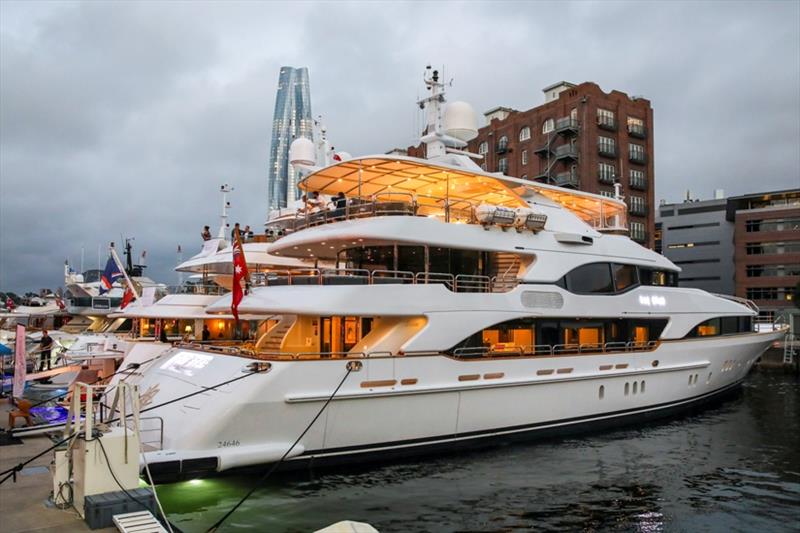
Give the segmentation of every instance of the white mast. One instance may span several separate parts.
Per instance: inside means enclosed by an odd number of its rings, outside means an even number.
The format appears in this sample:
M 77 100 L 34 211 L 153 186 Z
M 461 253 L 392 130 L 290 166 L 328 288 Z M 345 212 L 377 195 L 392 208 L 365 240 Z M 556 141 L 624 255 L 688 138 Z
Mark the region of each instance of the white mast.
M 229 226 L 228 221 L 228 217 L 227 210 L 231 205 L 227 198 L 228 193 L 232 192 L 235 189 L 227 184 L 223 184 L 220 188 L 220 192 L 221 192 L 223 196 L 222 213 L 220 217 L 221 219 L 221 223 L 220 228 L 217 237 L 224 240 Z

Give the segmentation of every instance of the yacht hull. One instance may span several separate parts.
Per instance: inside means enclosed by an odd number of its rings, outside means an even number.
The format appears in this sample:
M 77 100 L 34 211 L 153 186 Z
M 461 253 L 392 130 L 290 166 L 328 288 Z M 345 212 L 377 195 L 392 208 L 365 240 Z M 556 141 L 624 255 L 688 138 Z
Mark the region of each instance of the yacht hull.
M 362 369 L 348 373 L 346 359 L 273 361 L 268 373 L 246 375 L 252 359 L 177 349 L 138 376 L 141 393 L 155 406 L 239 376 L 246 376 L 231 384 L 205 390 L 200 394 L 159 407 L 146 415 L 163 421 L 163 445 L 146 454 L 152 471 L 160 477 L 191 477 L 279 461 L 287 453 L 283 468 L 385 459 L 486 446 L 649 421 L 681 412 L 719 398 L 737 389 L 759 356 L 781 335 L 779 332 L 663 342 L 653 351 L 536 357 L 481 358 L 462 360 L 440 355 L 361 359 Z M 296 446 L 292 446 L 344 378 L 341 388 Z

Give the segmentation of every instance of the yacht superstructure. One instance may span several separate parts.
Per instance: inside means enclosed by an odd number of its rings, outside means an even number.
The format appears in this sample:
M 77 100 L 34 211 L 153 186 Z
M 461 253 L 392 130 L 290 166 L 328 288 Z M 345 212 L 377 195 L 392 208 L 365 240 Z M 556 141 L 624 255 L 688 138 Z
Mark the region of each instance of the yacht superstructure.
M 358 461 L 375 456 L 408 455 L 657 417 L 710 399 L 739 385 L 757 358 L 783 332 L 754 330 L 757 309 L 751 302 L 676 286 L 678 266 L 627 238 L 626 205 L 620 198 L 609 198 L 482 171 L 463 149 L 476 128 L 465 103 L 444 104 L 444 87 L 434 72 L 426 81 L 431 94 L 420 102 L 429 113 L 425 137 L 428 159 L 383 155 L 328 161 L 317 167 L 314 153 L 299 145 L 292 160 L 305 175 L 300 188 L 337 198 L 331 208 L 285 216 L 273 222 L 271 255 L 316 262 L 316 268 L 253 277 L 253 289 L 239 305 L 239 312 L 271 321 L 251 343 L 221 348 L 191 344 L 178 346 L 131 378 L 152 405 L 161 405 L 207 387 L 207 393 L 155 409 L 163 428 L 159 446 L 147 454 L 150 468 L 164 475 L 192 476 L 285 459 L 288 463 Z M 226 294 L 206 308 L 207 313 L 229 313 L 232 299 Z M 245 374 L 250 376 L 219 388 L 219 383 Z

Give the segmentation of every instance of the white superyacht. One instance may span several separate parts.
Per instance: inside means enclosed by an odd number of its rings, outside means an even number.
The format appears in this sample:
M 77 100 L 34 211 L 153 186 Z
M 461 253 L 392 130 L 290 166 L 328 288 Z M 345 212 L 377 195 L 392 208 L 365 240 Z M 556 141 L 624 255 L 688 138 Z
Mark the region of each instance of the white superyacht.
M 626 207 L 624 201 L 482 171 L 464 149 L 476 132 L 474 113 L 466 103 L 445 103 L 443 85 L 434 73 L 425 79 L 430 94 L 419 103 L 427 110 L 426 160 L 389 154 L 348 159 L 318 166 L 312 142 L 300 138 L 292 145 L 292 163 L 305 174 L 301 188 L 344 199 L 329 209 L 278 220 L 271 255 L 335 263 L 335 268 L 258 277 L 238 312 L 273 322 L 253 343 L 220 349 L 192 344 L 179 346 L 129 380 L 139 385 L 144 407 L 160 405 L 204 389 L 202 393 L 152 410 L 162 432 L 158 447 L 146 454 L 155 475 L 191 477 L 285 459 L 287 466 L 352 461 L 464 448 L 661 417 L 720 396 L 739 385 L 757 359 L 784 331 L 754 329 L 757 309 L 751 302 L 676 286 L 678 266 L 627 238 Z M 207 313 L 230 313 L 229 294 L 206 308 Z M 247 375 L 233 384 L 218 386 L 221 382 Z

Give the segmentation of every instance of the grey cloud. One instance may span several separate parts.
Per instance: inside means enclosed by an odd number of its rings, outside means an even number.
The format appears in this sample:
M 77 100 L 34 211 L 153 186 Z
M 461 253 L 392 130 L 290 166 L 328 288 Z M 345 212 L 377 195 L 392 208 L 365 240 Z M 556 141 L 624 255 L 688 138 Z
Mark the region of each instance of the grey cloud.
M 657 198 L 678 200 L 686 188 L 707 197 L 715 187 L 731 193 L 796 186 L 800 180 L 800 5 L 795 2 L 668 2 L 304 3 L 211 2 L 19 3 L 0 2 L 0 288 L 19 290 L 59 286 L 64 257 L 79 260 L 81 245 L 86 249 L 86 267 L 96 264 L 97 244 L 135 235 L 137 249 L 147 248 L 152 277 L 174 283 L 175 248 L 182 243 L 185 257 L 198 250 L 198 233 L 203 224 L 217 225 L 219 186 L 223 181 L 234 185 L 232 220 L 256 226 L 264 221 L 268 148 L 278 69 L 282 64 L 310 67 L 314 114 L 322 114 L 336 148 L 356 154 L 373 153 L 413 143 L 418 122 L 414 99 L 422 94 L 421 73 L 426 62 L 445 67 L 445 77 L 456 79 L 449 96 L 471 102 L 479 112 L 499 104 L 525 109 L 542 102 L 541 88 L 557 80 L 597 81 L 604 90 L 617 89 L 651 99 L 655 114 Z

